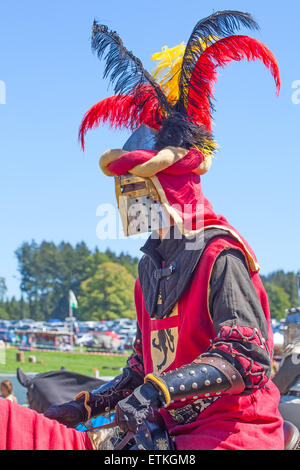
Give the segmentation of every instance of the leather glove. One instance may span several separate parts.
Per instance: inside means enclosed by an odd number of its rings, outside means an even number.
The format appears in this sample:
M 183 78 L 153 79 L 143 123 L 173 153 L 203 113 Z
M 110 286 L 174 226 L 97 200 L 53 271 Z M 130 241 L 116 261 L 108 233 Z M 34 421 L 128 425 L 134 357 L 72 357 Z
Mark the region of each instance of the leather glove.
M 66 426 L 71 428 L 75 428 L 81 423 L 87 421 L 88 415 L 87 411 L 84 406 L 84 399 L 80 399 L 64 403 L 65 404 L 51 406 L 44 414 L 44 416 L 50 419 L 56 420 L 60 423 Z
M 151 383 L 148 382 L 135 389 L 133 393 L 128 397 L 120 401 L 116 406 L 115 421 L 124 432 L 133 432 L 135 435 L 138 431 L 138 427 L 142 424 L 144 420 L 154 418 L 154 410 L 163 406 L 163 397 L 157 388 Z
M 54 419 L 68 427 L 76 427 L 81 423 L 83 423 L 92 418 L 115 408 L 116 404 L 121 400 L 128 396 L 143 382 L 143 378 L 129 367 L 123 369 L 123 373 L 107 383 L 102 385 L 100 388 L 91 392 L 83 392 L 78 395 L 75 400 L 59 405 L 55 405 L 51 407 L 46 411 L 45 416 L 50 419 Z

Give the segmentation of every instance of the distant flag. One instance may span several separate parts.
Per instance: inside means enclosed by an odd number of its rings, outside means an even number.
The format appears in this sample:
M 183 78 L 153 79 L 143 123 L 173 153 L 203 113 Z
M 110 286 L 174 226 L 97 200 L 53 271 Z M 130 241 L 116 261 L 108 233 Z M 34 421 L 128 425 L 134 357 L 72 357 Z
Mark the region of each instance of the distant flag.
M 69 304 L 70 308 L 75 309 L 75 310 L 78 309 L 78 303 L 75 295 L 73 291 L 71 289 L 69 292 Z

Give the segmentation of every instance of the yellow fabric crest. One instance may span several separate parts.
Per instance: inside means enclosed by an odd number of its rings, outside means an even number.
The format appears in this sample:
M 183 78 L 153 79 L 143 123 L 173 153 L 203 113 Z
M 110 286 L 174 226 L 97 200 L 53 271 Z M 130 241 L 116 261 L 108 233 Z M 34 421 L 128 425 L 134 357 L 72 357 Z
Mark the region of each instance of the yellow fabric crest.
M 179 98 L 179 84 L 183 59 L 186 48 L 186 45 L 183 41 L 181 44 L 172 48 L 165 46 L 162 48 L 162 52 L 157 52 L 152 55 L 152 60 L 158 62 L 156 66 L 152 71 L 152 75 L 163 91 L 166 96 L 168 101 L 174 105 L 175 105 Z M 206 140 L 202 146 L 196 147 L 202 152 L 207 163 L 210 164 L 211 160 L 218 148 L 217 143 L 213 140 Z M 199 48 L 199 41 L 203 51 L 219 38 L 215 36 L 210 36 L 201 41 L 199 40 L 194 44 L 195 49 Z
M 181 44 L 177 46 L 170 49 L 168 46 L 164 46 L 161 52 L 153 54 L 152 60 L 159 62 L 155 68 L 152 73 L 153 78 L 157 81 L 165 94 L 169 102 L 174 102 L 174 104 L 178 101 L 179 97 L 179 84 L 182 62 L 186 46 L 183 41 Z
M 186 47 L 186 45 L 183 41 L 181 44 L 172 48 L 165 46 L 162 48 L 162 52 L 154 53 L 152 56 L 152 60 L 158 62 L 157 66 L 153 69 L 152 74 L 153 77 L 158 83 L 165 94 L 169 102 L 175 104 L 179 98 L 179 84 L 181 73 L 182 62 Z M 200 42 L 203 51 L 219 38 L 211 36 Z M 198 45 L 199 41 L 197 41 Z

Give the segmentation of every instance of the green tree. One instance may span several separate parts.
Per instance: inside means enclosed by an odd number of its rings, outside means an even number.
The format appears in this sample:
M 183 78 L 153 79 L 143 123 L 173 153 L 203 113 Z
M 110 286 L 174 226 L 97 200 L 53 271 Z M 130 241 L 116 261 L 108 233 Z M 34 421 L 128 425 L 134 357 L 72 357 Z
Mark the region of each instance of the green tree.
M 90 259 L 91 253 L 83 241 L 74 247 L 70 243 L 61 242 L 57 247 L 54 243 L 44 241 L 39 245 L 33 241 L 30 243 L 23 243 L 16 252 L 21 278 L 21 291 L 26 297 L 29 305 L 30 313 L 30 317 L 36 320 L 48 320 L 54 316 L 64 319 L 68 314 L 68 293 L 71 288 L 74 292 L 76 296 L 78 294 L 80 283 L 89 276 L 93 269 L 89 267 L 91 263 Z
M 285 310 L 290 307 L 290 301 L 289 296 L 285 290 L 277 285 L 269 282 L 265 282 L 264 284 L 268 297 L 270 306 L 270 310 L 272 318 L 276 318 L 278 320 L 285 318 Z
M 286 273 L 282 270 L 280 270 L 272 273 L 267 276 L 263 277 L 263 282 L 267 282 L 277 286 L 283 288 L 287 294 L 289 298 L 289 307 L 294 307 L 299 305 L 298 290 L 298 283 L 297 274 L 290 272 Z
M 137 267 L 138 259 L 122 253 L 118 256 L 108 249 L 104 254 L 96 248 L 94 252 L 90 251 L 84 242 L 78 243 L 73 247 L 70 243 L 62 242 L 58 245 L 44 241 L 39 244 L 33 241 L 23 243 L 16 251 L 18 266 L 21 277 L 21 283 L 20 287 L 29 307 L 29 316 L 36 320 L 48 320 L 54 317 L 64 319 L 68 314 L 68 294 L 71 289 L 78 298 L 80 291 L 80 286 L 82 282 L 93 277 L 101 265 L 108 262 L 112 262 L 124 267 L 133 277 L 137 277 Z
M 105 254 L 112 262 L 120 264 L 123 266 L 136 278 L 138 274 L 138 265 L 139 259 L 123 252 L 121 252 L 119 256 L 118 256 L 109 249 L 105 250 Z
M 10 318 L 8 313 L 4 305 L 5 304 L 0 303 L 0 319 L 3 320 L 9 320 Z
M 99 266 L 104 263 L 109 262 L 111 261 L 110 257 L 105 253 L 100 252 L 97 247 L 94 253 L 90 255 L 89 256 L 86 261 L 85 274 L 85 279 L 92 277 L 96 272 Z
M 11 299 L 7 300 L 2 304 L 3 308 L 3 309 L 6 313 L 6 316 L 1 318 L 3 318 L 13 320 L 18 320 L 21 318 L 20 305 L 20 301 L 18 300 L 13 296 Z
M 135 318 L 134 292 L 135 278 L 122 266 L 116 263 L 106 262 L 98 266 L 96 273 L 91 277 L 81 283 L 79 302 L 79 318 L 83 320 L 97 320 L 114 319 L 124 317 L 131 318 Z
M 19 307 L 20 319 L 30 318 L 30 314 L 29 305 L 24 299 L 22 295 L 21 298 L 19 301 Z
M 118 257 L 118 263 L 125 267 L 133 276 L 135 278 L 139 277 L 138 276 L 138 265 L 139 259 L 135 257 L 134 258 L 127 254 L 124 254 L 122 251 L 121 253 Z

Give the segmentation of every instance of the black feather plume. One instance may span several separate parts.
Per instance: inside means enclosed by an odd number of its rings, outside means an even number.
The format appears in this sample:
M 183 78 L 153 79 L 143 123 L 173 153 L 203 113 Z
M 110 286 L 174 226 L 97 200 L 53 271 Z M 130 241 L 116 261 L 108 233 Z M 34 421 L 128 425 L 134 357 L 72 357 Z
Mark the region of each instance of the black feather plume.
M 159 151 L 166 147 L 170 146 L 181 147 L 189 150 L 192 147 L 203 147 L 207 146 L 208 142 L 212 140 L 212 134 L 203 126 L 194 124 L 186 115 L 174 111 L 163 123 L 162 127 L 156 134 L 156 140 L 155 149 Z
M 147 84 L 147 94 L 145 94 L 145 102 L 149 97 L 149 90 L 153 90 L 153 94 L 157 97 L 160 109 L 163 115 L 167 115 L 171 112 L 171 107 L 166 97 L 160 87 L 151 76 L 144 68 L 140 59 L 136 57 L 124 47 L 123 42 L 117 33 L 108 29 L 107 25 L 101 25 L 94 21 L 92 39 L 92 48 L 97 54 L 100 59 L 104 59 L 106 63 L 104 71 L 104 78 L 109 77 L 110 81 L 114 88 L 115 95 L 130 95 L 134 98 L 137 97 L 137 105 L 141 108 L 146 104 L 141 98 L 141 92 Z
M 242 27 L 248 28 L 254 30 L 258 30 L 259 26 L 250 14 L 237 11 L 226 10 L 217 12 L 210 16 L 199 21 L 194 28 L 188 41 L 183 59 L 179 86 L 180 96 L 176 108 L 179 112 L 184 112 L 187 108 L 190 80 L 195 66 L 203 51 L 213 43 L 222 38 L 232 35 Z

